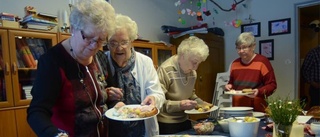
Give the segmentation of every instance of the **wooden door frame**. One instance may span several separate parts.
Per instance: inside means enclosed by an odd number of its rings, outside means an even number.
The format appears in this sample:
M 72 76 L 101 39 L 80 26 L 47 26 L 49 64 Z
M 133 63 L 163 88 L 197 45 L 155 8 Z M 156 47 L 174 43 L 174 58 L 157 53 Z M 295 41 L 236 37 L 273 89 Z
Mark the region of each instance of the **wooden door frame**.
M 319 5 L 320 3 L 320 1 L 318 0 L 311 0 L 306 2 L 296 3 L 294 6 L 295 28 L 294 26 L 295 34 L 295 70 L 295 78 L 294 82 L 295 86 L 295 92 L 294 94 L 295 98 L 300 98 L 299 91 L 300 93 L 300 81 L 299 83 L 300 77 L 300 41 L 300 21 L 300 16 L 299 12 L 301 8 L 310 7 L 310 6 Z

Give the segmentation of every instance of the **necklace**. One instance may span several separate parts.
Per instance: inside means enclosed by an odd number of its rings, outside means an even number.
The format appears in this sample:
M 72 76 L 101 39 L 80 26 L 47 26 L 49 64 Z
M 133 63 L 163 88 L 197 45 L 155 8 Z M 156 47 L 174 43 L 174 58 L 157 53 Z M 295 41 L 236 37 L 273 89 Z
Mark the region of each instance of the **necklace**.
M 88 68 L 88 66 L 85 66 L 86 70 L 87 74 L 88 72 L 89 78 L 90 78 L 94 88 L 95 94 L 96 95 L 94 101 L 93 100 L 93 99 L 90 94 L 85 83 L 84 82 L 84 75 L 80 68 L 80 66 L 78 60 L 77 60 L 73 51 L 73 49 L 71 45 L 71 41 L 69 38 L 70 52 L 72 54 L 70 54 L 74 59 L 77 65 L 78 71 L 78 78 L 80 79 L 79 81 L 83 86 L 84 91 L 85 91 L 89 98 L 91 104 L 94 109 L 94 111 L 96 115 L 99 119 L 99 121 L 98 123 L 104 124 L 102 122 L 102 115 L 100 111 L 95 104 L 97 103 L 98 94 L 98 90 L 93 78 Z M 99 133 L 99 129 L 97 129 L 98 136 L 100 136 Z
M 179 64 L 179 60 L 177 57 L 177 65 L 180 78 L 182 84 L 185 86 L 188 84 L 188 78 L 186 74 L 185 78 L 186 76 L 186 82 L 183 82 L 182 78 L 183 80 L 180 70 L 183 70 L 181 69 L 180 68 Z

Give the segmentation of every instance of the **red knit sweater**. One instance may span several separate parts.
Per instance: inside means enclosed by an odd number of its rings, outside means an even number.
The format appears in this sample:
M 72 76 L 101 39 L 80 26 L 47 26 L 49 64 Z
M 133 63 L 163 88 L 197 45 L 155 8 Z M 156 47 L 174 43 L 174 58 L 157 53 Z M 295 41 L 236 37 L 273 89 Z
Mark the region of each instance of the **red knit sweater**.
M 233 89 L 237 90 L 241 90 L 245 88 L 250 88 L 255 89 L 256 87 L 259 91 L 258 97 L 262 97 L 263 98 L 266 96 L 270 96 L 274 91 L 277 87 L 276 79 L 274 73 L 274 71 L 268 59 L 265 57 L 261 55 L 257 54 L 253 60 L 248 64 L 244 64 L 242 63 L 240 58 L 237 59 L 232 63 L 229 83 L 233 85 Z

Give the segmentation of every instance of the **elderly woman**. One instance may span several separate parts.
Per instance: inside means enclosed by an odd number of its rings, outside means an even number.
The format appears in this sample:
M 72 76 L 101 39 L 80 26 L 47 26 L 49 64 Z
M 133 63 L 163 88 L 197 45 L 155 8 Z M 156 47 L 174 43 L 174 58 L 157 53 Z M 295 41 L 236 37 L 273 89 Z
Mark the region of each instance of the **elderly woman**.
M 106 104 L 106 91 L 104 87 L 104 83 L 103 76 L 97 61 L 94 56 L 101 47 L 106 43 L 108 36 L 113 35 L 115 24 L 115 13 L 113 8 L 109 3 L 104 0 L 82 0 L 73 9 L 70 15 L 71 32 L 72 36 L 49 49 L 39 60 L 36 78 L 31 93 L 33 98 L 27 112 L 27 118 L 28 122 L 31 127 L 39 137 L 78 137 L 82 136 L 89 137 L 106 137 L 108 133 L 106 128 L 107 122 L 103 119 L 104 109 L 103 104 Z
M 277 85 L 272 65 L 266 57 L 255 53 L 254 50 L 256 46 L 255 38 L 251 32 L 245 32 L 240 34 L 238 38 L 235 43 L 237 52 L 240 57 L 233 61 L 230 67 L 230 79 L 227 85 L 225 85 L 226 90 L 230 90 L 232 89 L 237 90 L 248 89 L 252 89 L 253 93 L 249 95 L 245 96 L 233 96 L 233 100 L 232 102 L 233 106 L 244 106 L 253 107 L 254 111 L 265 112 L 266 103 L 265 98 L 269 96 L 274 92 L 277 87 Z
M 107 81 L 108 85 L 109 107 L 114 107 L 117 102 L 117 107 L 119 107 L 125 104 L 133 104 L 152 105 L 160 108 L 162 105 L 165 98 L 160 86 L 159 80 L 151 58 L 148 57 L 138 52 L 136 52 L 131 44 L 131 42 L 137 39 L 138 34 L 136 22 L 132 20 L 127 16 L 126 16 L 120 14 L 116 16 L 116 27 L 115 34 L 111 36 L 110 40 L 108 44 L 109 51 L 106 52 L 106 56 L 99 55 L 101 60 L 104 60 L 105 65 L 101 65 L 106 68 L 108 75 Z M 125 122 L 114 121 L 110 119 L 109 122 L 110 127 L 109 130 L 109 136 L 114 137 L 151 137 L 159 134 L 159 130 L 156 117 L 150 119 L 137 121 Z
M 191 127 L 191 123 L 188 119 L 188 115 L 183 111 L 194 109 L 198 105 L 204 105 L 209 104 L 198 97 L 195 93 L 194 88 L 197 77 L 196 71 L 198 67 L 201 62 L 205 61 L 209 54 L 208 46 L 204 42 L 204 41 L 194 36 L 190 36 L 190 37 L 182 41 L 177 50 L 177 55 L 175 55 L 165 61 L 161 65 L 158 69 L 158 74 L 163 92 L 165 93 L 166 99 L 164 104 L 158 117 L 158 121 L 160 129 L 160 134 L 171 134 L 190 129 Z

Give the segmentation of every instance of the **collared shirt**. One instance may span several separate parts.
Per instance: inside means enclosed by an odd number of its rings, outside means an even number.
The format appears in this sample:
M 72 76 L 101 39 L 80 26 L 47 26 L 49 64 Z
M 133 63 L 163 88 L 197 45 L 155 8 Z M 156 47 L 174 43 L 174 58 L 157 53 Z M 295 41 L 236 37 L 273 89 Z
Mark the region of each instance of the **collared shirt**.
M 310 82 L 320 82 L 320 44 L 319 46 L 309 51 L 305 59 L 304 60 L 303 64 L 301 69 L 303 78 L 309 83 Z

